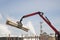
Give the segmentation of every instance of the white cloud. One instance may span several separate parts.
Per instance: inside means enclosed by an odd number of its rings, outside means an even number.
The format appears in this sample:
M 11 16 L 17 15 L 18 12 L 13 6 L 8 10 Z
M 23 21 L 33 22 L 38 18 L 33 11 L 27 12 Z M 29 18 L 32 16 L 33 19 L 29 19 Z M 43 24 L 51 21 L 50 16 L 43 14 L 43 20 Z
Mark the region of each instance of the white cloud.
M 7 36 L 8 34 L 12 34 L 11 33 L 7 26 L 3 24 L 0 24 L 0 36 Z
M 32 34 L 33 33 L 35 36 L 36 34 L 36 33 L 31 21 L 30 20 L 27 24 L 28 27 Z

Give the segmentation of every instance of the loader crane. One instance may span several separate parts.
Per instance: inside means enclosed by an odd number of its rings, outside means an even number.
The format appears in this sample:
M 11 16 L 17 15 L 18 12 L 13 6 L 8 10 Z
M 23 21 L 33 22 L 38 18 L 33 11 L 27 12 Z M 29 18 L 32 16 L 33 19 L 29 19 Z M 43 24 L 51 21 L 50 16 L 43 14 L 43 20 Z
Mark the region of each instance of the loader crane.
M 22 23 L 23 18 L 26 18 L 31 16 L 38 15 L 48 24 L 55 33 L 57 36 L 55 36 L 56 40 L 60 40 L 60 32 L 54 27 L 46 16 L 45 17 L 43 12 L 38 12 L 40 11 L 32 13 L 31 14 L 25 15 L 21 18 L 19 22 Z

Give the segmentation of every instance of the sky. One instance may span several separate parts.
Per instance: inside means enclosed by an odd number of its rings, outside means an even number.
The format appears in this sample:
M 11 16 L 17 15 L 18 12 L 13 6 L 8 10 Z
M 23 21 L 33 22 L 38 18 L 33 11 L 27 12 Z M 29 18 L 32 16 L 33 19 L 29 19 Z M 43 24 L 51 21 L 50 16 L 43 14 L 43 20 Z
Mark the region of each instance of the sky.
M 7 31 L 8 35 L 9 33 L 12 35 L 16 35 L 25 34 L 23 33 L 28 34 L 30 33 L 31 35 L 31 32 L 27 32 L 29 33 L 23 31 L 23 30 L 18 29 L 11 26 L 6 25 L 6 21 L 9 16 L 12 20 L 17 21 L 19 21 L 22 16 L 27 14 L 31 14 L 30 13 L 39 11 L 43 12 L 46 17 L 47 15 L 47 17 L 58 31 L 60 31 L 60 26 L 59 28 L 60 24 L 60 7 L 59 3 L 60 5 L 60 0 L 0 0 L 0 23 L 1 27 L 4 26 L 2 27 L 6 27 L 6 29 L 10 32 L 8 33 Z M 31 22 L 31 26 L 32 24 L 37 35 L 41 34 L 40 33 L 40 22 L 44 22 L 42 24 L 42 28 L 43 32 L 47 32 L 48 34 L 53 33 L 55 32 L 41 19 L 43 18 L 41 18 L 37 15 L 27 18 L 24 19 L 23 22 L 24 25 L 28 25 L 29 22 Z M 1 29 L 0 28 L 0 30 L 1 30 Z M 4 30 L 5 30 L 5 29 L 4 28 Z

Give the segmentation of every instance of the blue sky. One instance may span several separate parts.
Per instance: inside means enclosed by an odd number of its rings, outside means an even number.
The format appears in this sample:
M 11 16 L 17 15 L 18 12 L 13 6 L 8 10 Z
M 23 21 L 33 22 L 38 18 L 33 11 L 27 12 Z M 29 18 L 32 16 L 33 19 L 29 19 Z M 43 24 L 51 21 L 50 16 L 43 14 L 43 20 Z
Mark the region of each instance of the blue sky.
M 60 26 L 59 28 L 60 24 L 60 7 L 59 3 L 60 5 L 60 0 L 0 0 L 0 24 L 1 24 L 5 25 L 6 19 L 7 21 L 7 17 L 10 17 L 16 20 L 20 20 L 20 18 L 24 15 L 34 12 L 40 11 L 44 13 L 44 15 L 46 15 L 51 22 L 55 27 L 57 29 L 60 31 Z M 39 33 L 40 29 L 39 30 L 40 27 L 40 21 L 44 22 L 43 23 L 42 26 L 43 24 L 43 30 L 47 32 L 48 33 L 53 33 L 53 32 L 49 26 L 37 15 L 36 16 L 30 17 L 23 20 L 24 22 L 23 23 L 25 24 L 29 22 L 27 21 L 31 21 L 34 27 L 37 34 L 39 35 L 40 31 Z M 23 33 L 21 30 L 8 26 L 8 28 L 11 32 L 13 34 L 17 34 L 17 31 L 19 35 L 21 32 Z

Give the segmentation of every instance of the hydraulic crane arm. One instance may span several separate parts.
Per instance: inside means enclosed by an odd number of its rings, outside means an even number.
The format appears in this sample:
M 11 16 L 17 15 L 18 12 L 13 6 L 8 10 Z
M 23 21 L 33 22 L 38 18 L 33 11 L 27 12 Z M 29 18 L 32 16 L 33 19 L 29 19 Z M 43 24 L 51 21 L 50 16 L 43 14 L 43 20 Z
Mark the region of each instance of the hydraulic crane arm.
M 60 34 L 58 30 L 53 26 L 46 16 L 43 15 L 43 12 L 36 12 L 31 14 L 25 15 L 21 18 L 20 22 L 20 24 L 23 19 L 24 18 L 25 18 L 38 14 L 49 26 L 54 30 L 56 34 Z
M 21 18 L 20 22 L 20 24 L 23 19 L 24 18 L 32 16 L 40 13 L 41 12 L 36 12 L 31 14 L 25 15 Z

